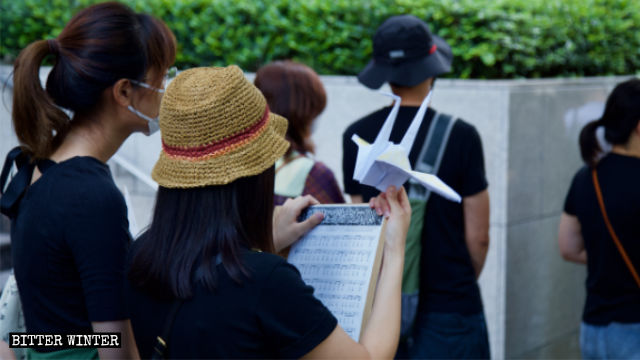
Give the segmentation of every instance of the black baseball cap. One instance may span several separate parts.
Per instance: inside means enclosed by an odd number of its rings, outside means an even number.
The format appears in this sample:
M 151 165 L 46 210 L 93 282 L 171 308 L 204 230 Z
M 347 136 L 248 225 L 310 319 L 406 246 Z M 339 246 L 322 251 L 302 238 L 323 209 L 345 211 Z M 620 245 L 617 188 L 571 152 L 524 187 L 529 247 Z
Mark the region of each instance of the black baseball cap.
M 377 29 L 373 39 L 373 58 L 359 74 L 357 79 L 364 85 L 373 89 L 378 89 L 386 82 L 408 87 L 417 85 L 428 78 L 437 76 L 450 71 L 453 57 L 450 47 L 445 40 L 431 33 L 426 23 L 412 15 L 401 15 L 389 18 Z

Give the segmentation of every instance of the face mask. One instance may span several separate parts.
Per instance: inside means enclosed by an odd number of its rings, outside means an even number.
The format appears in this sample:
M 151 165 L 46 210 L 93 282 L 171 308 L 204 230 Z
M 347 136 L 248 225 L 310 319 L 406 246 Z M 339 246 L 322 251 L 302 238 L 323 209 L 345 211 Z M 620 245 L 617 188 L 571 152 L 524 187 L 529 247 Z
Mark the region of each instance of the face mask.
M 141 118 L 147 121 L 148 123 L 148 130 L 149 131 L 145 132 L 145 135 L 149 136 L 153 134 L 159 130 L 160 129 L 159 124 L 158 117 L 153 118 L 146 115 L 142 113 L 133 107 L 134 106 L 129 105 L 127 110 L 129 110 Z
M 150 136 L 159 130 L 159 124 L 158 117 L 152 118 L 142 113 L 129 104 L 128 109 L 135 114 L 148 122 L 148 131 L 144 134 Z M 157 92 L 162 94 L 166 91 L 163 89 L 159 89 L 145 83 L 133 80 L 130 81 L 135 84 Z

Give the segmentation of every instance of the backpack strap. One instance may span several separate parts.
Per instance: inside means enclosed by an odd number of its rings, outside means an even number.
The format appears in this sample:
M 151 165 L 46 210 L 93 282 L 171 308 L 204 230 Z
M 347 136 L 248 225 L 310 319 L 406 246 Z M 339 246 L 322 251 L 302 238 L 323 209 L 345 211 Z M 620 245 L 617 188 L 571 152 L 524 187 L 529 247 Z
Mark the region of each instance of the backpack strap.
M 315 163 L 314 160 L 300 153 L 295 152 L 286 159 L 282 158 L 276 162 L 276 170 L 274 184 L 274 194 L 281 196 L 294 198 L 301 195 L 303 193 L 307 178 Z
M 436 175 L 438 171 L 452 130 L 457 120 L 446 114 L 436 113 L 430 125 L 425 142 L 424 142 L 413 170 Z M 420 200 L 425 202 L 429 199 L 431 192 L 415 181 L 409 180 L 410 184 L 409 189 L 409 199 Z
M 294 150 L 289 156 L 284 156 L 277 160 L 276 163 L 275 168 L 275 172 L 277 173 L 284 167 L 290 163 L 300 158 L 302 158 L 306 156 Z
M 422 236 L 424 225 L 424 216 L 426 209 L 426 205 L 431 193 L 422 184 L 410 179 L 408 195 L 412 211 L 411 221 L 406 238 L 404 267 L 403 271 L 401 305 L 401 341 L 407 341 L 412 337 L 418 306 L 420 290 L 420 269 Z M 436 113 L 429 127 L 426 139 L 422 146 L 414 168 L 418 171 L 431 174 L 437 174 L 448 142 L 449 137 L 456 120 L 452 120 L 451 116 L 444 114 Z
M 8 178 L 12 167 L 15 160 L 19 155 L 21 151 L 20 147 L 15 147 L 8 153 L 1 173 L 0 174 L 0 194 L 3 194 L 6 182 Z
M 27 189 L 31 183 L 34 169 L 36 165 L 42 174 L 56 163 L 48 159 L 43 159 L 32 161 L 30 157 L 21 150 L 23 149 L 19 146 L 12 149 L 8 154 L 5 160 L 2 171 L 0 174 L 0 193 L 2 196 L 0 199 L 0 212 L 12 219 L 17 215 L 19 203 Z M 15 164 L 18 171 L 9 182 L 9 176 L 14 164 Z
M 164 325 L 161 335 L 156 337 L 156 342 L 154 346 L 154 351 L 151 358 L 154 359 L 165 359 L 166 357 L 167 342 L 170 335 L 173 324 L 177 314 L 184 301 L 180 300 L 173 303 L 170 309 L 166 319 Z
M 607 228 L 614 242 L 631 274 L 640 289 L 640 277 L 637 272 L 627 253 L 622 245 L 611 224 L 606 211 L 601 190 L 598 179 L 596 168 L 592 168 L 592 176 L 595 189 L 598 201 L 600 208 L 602 214 Z
M 30 160 L 29 156 L 24 153 L 20 147 L 16 147 L 9 152 L 6 158 L 0 177 L 0 192 L 2 196 L 0 199 L 0 212 L 12 219 L 17 215 L 19 202 L 30 183 L 35 165 Z M 15 162 L 15 164 L 18 170 L 9 183 L 9 176 Z

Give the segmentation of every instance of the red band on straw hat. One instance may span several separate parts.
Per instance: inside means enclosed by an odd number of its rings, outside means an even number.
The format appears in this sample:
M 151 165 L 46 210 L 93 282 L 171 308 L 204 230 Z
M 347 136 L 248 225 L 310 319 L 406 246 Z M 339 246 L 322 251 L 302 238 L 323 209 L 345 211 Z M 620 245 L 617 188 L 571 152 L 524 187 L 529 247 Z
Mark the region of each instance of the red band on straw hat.
M 211 144 L 204 145 L 188 148 L 167 145 L 163 140 L 162 145 L 163 149 L 168 155 L 195 158 L 208 155 L 237 143 L 239 143 L 246 139 L 251 137 L 260 131 L 266 123 L 269 117 L 269 107 L 267 105 L 261 119 L 253 125 L 245 130 L 218 141 Z

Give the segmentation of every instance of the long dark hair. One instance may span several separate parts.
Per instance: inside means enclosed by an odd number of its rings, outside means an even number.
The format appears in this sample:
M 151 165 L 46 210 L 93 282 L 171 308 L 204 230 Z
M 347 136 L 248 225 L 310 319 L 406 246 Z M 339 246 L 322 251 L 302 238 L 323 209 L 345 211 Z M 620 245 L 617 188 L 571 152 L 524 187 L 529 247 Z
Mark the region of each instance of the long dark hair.
M 137 14 L 125 5 L 112 1 L 91 6 L 77 13 L 68 23 L 56 39 L 35 41 L 22 50 L 15 62 L 14 72 L 13 123 L 16 134 L 24 149 L 36 158 L 47 158 L 64 139 L 72 121 L 60 108 L 68 109 L 77 114 L 87 113 L 95 109 L 99 103 L 104 90 L 122 78 L 142 80 L 149 69 L 159 70 L 169 67 L 175 60 L 175 37 L 164 23 L 147 15 Z M 42 88 L 39 77 L 39 69 L 46 56 L 52 56 L 54 65 L 46 81 L 46 90 Z
M 605 132 L 605 139 L 610 143 L 614 145 L 625 144 L 640 121 L 640 79 L 631 79 L 617 85 L 609 96 L 607 100 L 603 116 L 599 119 L 588 123 L 582 130 L 580 134 L 580 145 L 581 155 L 584 161 L 590 166 L 595 166 L 599 155 L 602 151 L 598 143 L 596 135 L 596 131 L 599 126 L 604 126 Z
M 271 111 L 284 117 L 289 121 L 286 138 L 291 144 L 287 155 L 293 150 L 304 152 L 314 152 L 314 145 L 307 138 L 310 132 L 312 122 L 324 109 L 326 105 L 326 93 L 319 77 L 311 68 L 303 64 L 288 60 L 272 62 L 258 69 L 254 82 L 255 86 L 260 89 L 267 101 Z
M 251 273 L 243 265 L 241 259 L 242 252 L 252 248 L 273 253 L 272 217 L 273 205 L 274 167 L 270 167 L 261 174 L 238 179 L 227 185 L 182 189 L 159 188 L 152 222 L 149 228 L 138 240 L 128 276 L 134 286 L 145 290 L 157 296 L 186 299 L 192 296 L 194 275 L 197 270 L 196 280 L 212 291 L 217 285 L 216 258 L 220 253 L 223 266 L 233 280 L 240 282 Z

